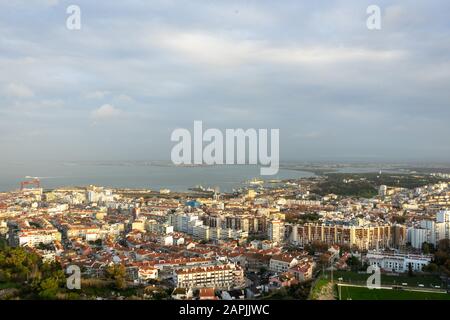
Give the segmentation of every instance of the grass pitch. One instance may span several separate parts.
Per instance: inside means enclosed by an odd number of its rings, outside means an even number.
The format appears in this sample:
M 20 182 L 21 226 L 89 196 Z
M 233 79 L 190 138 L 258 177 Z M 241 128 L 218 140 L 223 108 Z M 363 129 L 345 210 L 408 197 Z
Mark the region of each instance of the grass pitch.
M 450 294 L 445 293 L 429 292 L 423 292 L 406 290 L 384 289 L 370 289 L 363 287 L 354 287 L 342 285 L 336 289 L 339 296 L 339 289 L 341 294 L 340 300 L 450 300 Z

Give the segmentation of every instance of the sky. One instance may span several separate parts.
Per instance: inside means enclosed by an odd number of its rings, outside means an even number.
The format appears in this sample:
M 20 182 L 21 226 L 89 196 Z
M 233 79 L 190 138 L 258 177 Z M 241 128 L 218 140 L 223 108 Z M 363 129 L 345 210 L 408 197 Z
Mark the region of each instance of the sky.
M 193 129 L 193 120 L 202 120 L 204 128 L 255 128 L 280 129 L 280 161 L 306 160 L 411 161 L 448 161 L 450 153 L 450 2 L 445 0 L 415 1 L 356 1 L 180 0 L 99 0 L 0 0 L 0 163 L 13 161 L 144 160 L 169 159 L 173 143 L 169 136 L 177 128 Z M 81 10 L 81 30 L 69 30 L 66 26 L 67 6 L 77 4 Z M 369 30 L 366 25 L 368 5 L 378 5 L 381 10 L 381 30 Z

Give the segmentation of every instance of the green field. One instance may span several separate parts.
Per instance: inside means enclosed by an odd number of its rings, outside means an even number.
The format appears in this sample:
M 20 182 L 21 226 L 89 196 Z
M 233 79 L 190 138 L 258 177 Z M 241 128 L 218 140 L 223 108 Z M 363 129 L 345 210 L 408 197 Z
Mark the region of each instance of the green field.
M 426 288 L 431 288 L 436 286 L 440 286 L 443 290 L 444 288 L 441 280 L 438 276 L 417 274 L 411 277 L 407 275 L 401 275 L 397 276 L 381 274 L 381 285 L 402 285 L 403 282 L 409 284 L 405 287 L 419 287 L 419 284 L 421 284 Z M 354 284 L 358 284 L 365 285 L 368 278 L 369 274 L 360 273 L 347 271 L 335 271 L 333 274 L 334 281 Z M 331 275 L 327 272 L 327 278 L 330 279 Z M 337 280 L 342 277 L 342 281 Z
M 450 294 L 444 293 L 434 293 L 424 292 L 410 291 L 400 290 L 378 289 L 370 289 L 363 287 L 357 287 L 341 286 L 340 290 L 341 292 L 341 300 L 450 300 Z M 339 289 L 336 290 L 339 292 Z

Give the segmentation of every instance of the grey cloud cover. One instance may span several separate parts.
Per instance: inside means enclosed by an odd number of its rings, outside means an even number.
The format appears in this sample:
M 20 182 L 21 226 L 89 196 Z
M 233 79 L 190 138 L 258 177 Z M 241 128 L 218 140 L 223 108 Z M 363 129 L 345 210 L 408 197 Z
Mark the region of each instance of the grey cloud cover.
M 2 151 L 0 162 L 20 159 L 41 160 L 168 159 L 170 155 L 170 132 L 178 127 L 192 128 L 193 120 L 203 120 L 205 127 L 230 128 L 280 128 L 281 160 L 325 159 L 330 160 L 447 160 L 450 156 L 450 26 L 448 22 L 449 1 L 273 1 L 184 1 L 178 0 L 132 1 L 76 1 L 82 11 L 82 30 L 72 32 L 66 28 L 66 8 L 74 1 L 34 0 L 30 1 L 0 1 L 0 147 Z M 375 3 L 382 8 L 382 30 L 372 32 L 366 28 L 366 7 Z

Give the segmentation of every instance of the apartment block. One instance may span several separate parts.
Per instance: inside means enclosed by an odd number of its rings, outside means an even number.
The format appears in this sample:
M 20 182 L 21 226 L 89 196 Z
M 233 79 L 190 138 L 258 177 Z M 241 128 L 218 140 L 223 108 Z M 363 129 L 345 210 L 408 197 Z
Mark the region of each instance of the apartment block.
M 177 287 L 182 288 L 203 288 L 210 287 L 224 289 L 228 289 L 241 287 L 244 283 L 244 275 L 243 270 L 241 267 L 234 264 L 227 264 L 225 265 L 221 265 L 209 267 L 203 267 L 180 269 L 175 272 L 175 282 Z

